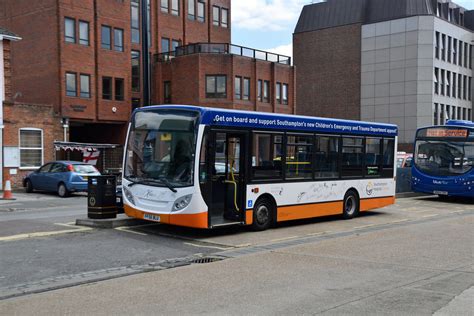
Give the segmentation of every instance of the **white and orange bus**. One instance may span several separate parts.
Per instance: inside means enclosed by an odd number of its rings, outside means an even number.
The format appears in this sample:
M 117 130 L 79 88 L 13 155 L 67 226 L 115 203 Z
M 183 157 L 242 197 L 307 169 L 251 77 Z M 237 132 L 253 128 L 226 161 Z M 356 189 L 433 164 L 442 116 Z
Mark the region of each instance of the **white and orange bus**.
M 124 209 L 128 216 L 168 224 L 207 229 L 229 225 L 250 225 L 256 230 L 265 230 L 277 222 L 339 214 L 346 218 L 352 218 L 360 212 L 393 204 L 395 200 L 395 185 L 397 142 L 397 129 L 396 125 L 322 118 L 175 105 L 164 105 L 137 109 L 132 116 L 124 155 L 123 190 Z

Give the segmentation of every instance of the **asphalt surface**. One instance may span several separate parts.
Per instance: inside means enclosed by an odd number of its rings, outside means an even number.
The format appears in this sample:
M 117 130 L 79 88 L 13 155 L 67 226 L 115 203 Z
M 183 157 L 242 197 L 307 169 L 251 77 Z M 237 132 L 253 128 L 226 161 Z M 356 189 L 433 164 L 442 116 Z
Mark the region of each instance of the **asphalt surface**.
M 159 301 L 162 314 L 191 314 L 209 312 L 216 314 L 288 314 L 325 313 L 346 314 L 354 309 L 355 314 L 431 314 L 447 315 L 454 310 L 463 312 L 472 299 L 472 292 L 462 293 L 474 285 L 473 204 L 459 201 L 444 202 L 432 197 L 416 197 L 398 200 L 396 205 L 370 212 L 350 221 L 332 217 L 280 224 L 278 228 L 256 233 L 242 227 L 213 231 L 194 230 L 155 224 L 104 230 L 73 226 L 74 219 L 86 215 L 85 196 L 61 199 L 52 195 L 22 194 L 13 202 L 0 201 L 0 300 L 0 313 L 36 314 L 36 310 L 20 306 L 40 306 L 39 314 L 89 313 L 150 314 Z M 192 264 L 196 258 L 207 257 L 222 261 L 202 265 Z M 120 295 L 98 295 L 100 291 L 125 293 L 134 298 L 133 302 Z M 422 280 L 431 280 L 437 284 L 434 289 L 423 287 Z M 77 309 L 87 298 L 93 304 Z M 373 303 L 364 293 L 377 299 L 379 305 Z M 396 307 L 394 302 L 400 302 L 407 308 Z M 46 296 L 51 304 L 39 302 Z M 420 288 L 409 285 L 408 280 L 416 283 Z M 169 293 L 183 293 L 171 298 Z M 384 299 L 384 291 L 392 293 Z M 109 279 L 96 285 L 86 285 Z M 128 305 L 136 307 L 133 313 Z M 417 306 L 416 300 L 424 302 Z

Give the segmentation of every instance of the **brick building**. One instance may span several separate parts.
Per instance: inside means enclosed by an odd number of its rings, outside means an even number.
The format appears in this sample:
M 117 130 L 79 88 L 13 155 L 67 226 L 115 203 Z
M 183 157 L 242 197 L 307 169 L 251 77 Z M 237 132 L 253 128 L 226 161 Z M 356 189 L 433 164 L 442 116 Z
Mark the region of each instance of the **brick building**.
M 304 6 L 294 33 L 294 63 L 298 69 L 297 86 L 298 112 L 312 115 L 359 119 L 368 121 L 389 122 L 399 125 L 400 148 L 410 150 L 417 128 L 429 125 L 443 125 L 447 119 L 473 120 L 472 78 L 473 43 L 474 37 L 474 10 L 468 11 L 449 0 L 329 0 L 325 2 Z
M 46 0 L 40 1 L 18 0 L 0 0 L 0 24 L 22 35 L 23 40 L 12 45 L 13 94 L 16 102 L 51 105 L 58 118 L 53 122 L 61 128 L 67 125 L 66 140 L 73 142 L 123 144 L 127 125 L 132 109 L 144 105 L 144 65 L 143 40 L 147 40 L 149 44 L 151 103 L 177 103 L 285 112 L 294 112 L 294 71 L 289 58 L 249 49 L 220 51 L 201 51 L 190 54 L 188 48 L 197 43 L 219 43 L 230 48 L 231 36 L 231 0 Z M 225 76 L 225 93 L 220 95 L 205 93 L 212 74 L 220 84 Z M 148 31 L 142 32 L 143 11 L 148 19 Z M 148 3 L 147 10 L 142 10 L 142 3 Z M 179 48 L 189 53 L 179 55 Z M 241 88 L 241 96 L 234 92 Z

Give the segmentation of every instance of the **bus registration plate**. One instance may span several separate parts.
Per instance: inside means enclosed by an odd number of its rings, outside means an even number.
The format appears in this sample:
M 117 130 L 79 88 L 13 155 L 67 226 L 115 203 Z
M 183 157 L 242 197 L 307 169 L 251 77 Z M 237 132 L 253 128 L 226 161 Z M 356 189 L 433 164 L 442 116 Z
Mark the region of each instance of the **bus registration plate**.
M 153 221 L 160 222 L 160 216 L 152 214 L 145 213 L 143 217 L 146 221 L 147 220 Z
M 448 192 L 446 191 L 433 191 L 434 194 L 441 195 L 448 195 Z

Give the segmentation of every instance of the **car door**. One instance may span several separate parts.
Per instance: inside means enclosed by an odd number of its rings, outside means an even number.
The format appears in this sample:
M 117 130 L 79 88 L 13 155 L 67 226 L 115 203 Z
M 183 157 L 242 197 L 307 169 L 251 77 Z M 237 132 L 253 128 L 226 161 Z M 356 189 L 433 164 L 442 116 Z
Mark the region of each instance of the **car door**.
M 36 171 L 29 176 L 30 179 L 34 188 L 34 189 L 41 190 L 47 190 L 47 176 L 51 167 L 52 167 L 52 163 L 47 163 L 41 167 Z
M 60 182 L 66 182 L 64 178 L 66 169 L 65 165 L 61 163 L 54 163 L 51 168 L 47 176 L 47 190 L 50 191 L 57 191 L 58 186 Z

